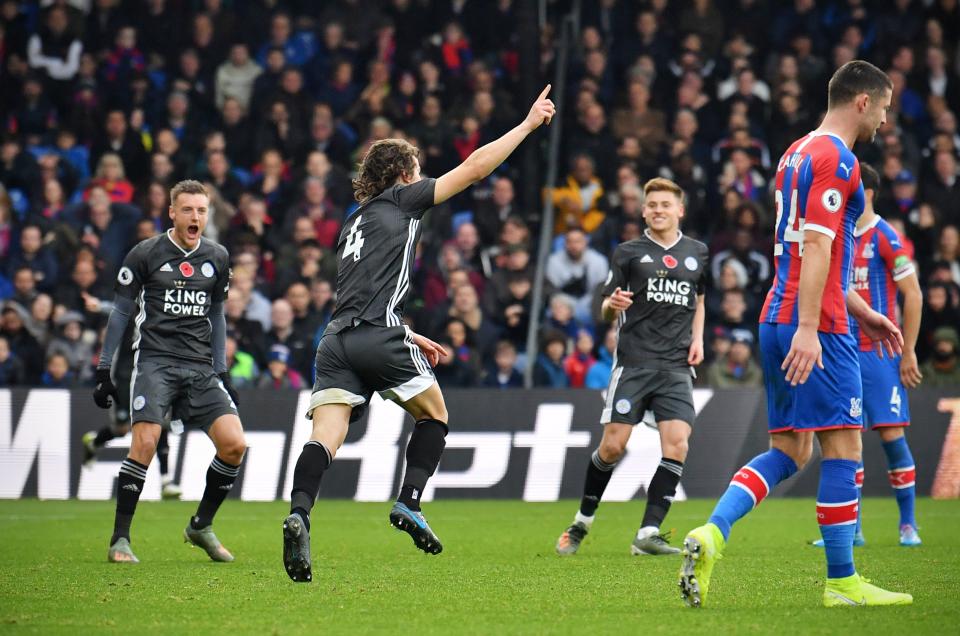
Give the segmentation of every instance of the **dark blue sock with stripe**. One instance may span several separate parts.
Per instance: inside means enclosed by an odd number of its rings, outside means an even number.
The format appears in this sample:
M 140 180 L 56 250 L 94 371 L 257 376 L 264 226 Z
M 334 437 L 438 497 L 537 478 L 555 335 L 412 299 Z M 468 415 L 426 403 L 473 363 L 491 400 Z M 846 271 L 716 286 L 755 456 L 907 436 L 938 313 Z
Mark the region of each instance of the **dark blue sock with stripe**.
M 888 472 L 890 483 L 896 496 L 900 514 L 900 525 L 910 525 L 916 528 L 915 509 L 915 466 L 913 457 L 905 437 L 900 437 L 894 440 L 882 444 L 888 463 Z

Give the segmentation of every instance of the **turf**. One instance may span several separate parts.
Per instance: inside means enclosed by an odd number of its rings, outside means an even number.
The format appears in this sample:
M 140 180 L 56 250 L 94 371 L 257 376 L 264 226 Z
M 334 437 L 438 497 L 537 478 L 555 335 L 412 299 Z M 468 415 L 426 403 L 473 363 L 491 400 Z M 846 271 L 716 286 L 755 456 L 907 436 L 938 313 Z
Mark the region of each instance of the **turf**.
M 692 610 L 682 606 L 676 586 L 677 557 L 630 557 L 629 544 L 642 511 L 642 503 L 603 504 L 593 531 L 575 557 L 559 558 L 552 549 L 556 538 L 571 519 L 576 505 L 486 501 L 445 501 L 428 504 L 427 515 L 446 546 L 443 555 L 429 557 L 415 550 L 409 537 L 387 526 L 388 504 L 321 502 L 316 510 L 313 532 L 314 583 L 293 584 L 281 567 L 280 525 L 286 505 L 227 502 L 216 522 L 217 533 L 238 558 L 233 564 L 212 564 L 201 551 L 182 544 L 181 533 L 194 503 L 142 503 L 133 525 L 133 545 L 142 562 L 136 566 L 107 564 L 105 558 L 113 511 L 112 502 L 0 501 L 0 632 L 67 633 L 418 633 L 834 633 L 941 634 L 960 625 L 960 561 L 954 534 L 960 525 L 960 501 L 919 501 L 924 546 L 910 550 L 896 546 L 896 507 L 892 498 L 865 501 L 867 546 L 856 551 L 859 570 L 881 585 L 914 593 L 913 607 L 825 610 L 819 607 L 823 573 L 822 555 L 804 542 L 818 536 L 811 500 L 774 499 L 736 526 L 724 560 L 716 567 L 708 608 Z M 676 503 L 668 521 L 676 537 L 706 518 L 710 501 Z

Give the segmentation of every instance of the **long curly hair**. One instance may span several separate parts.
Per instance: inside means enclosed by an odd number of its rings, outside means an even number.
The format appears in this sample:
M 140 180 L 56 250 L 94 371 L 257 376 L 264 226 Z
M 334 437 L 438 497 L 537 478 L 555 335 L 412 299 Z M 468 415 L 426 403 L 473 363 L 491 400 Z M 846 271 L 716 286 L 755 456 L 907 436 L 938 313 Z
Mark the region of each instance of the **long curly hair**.
M 419 155 L 419 149 L 403 139 L 385 139 L 376 142 L 370 146 L 358 167 L 357 177 L 352 182 L 355 199 L 362 204 L 379 195 L 395 183 L 402 174 L 412 175 L 415 168 L 415 160 Z

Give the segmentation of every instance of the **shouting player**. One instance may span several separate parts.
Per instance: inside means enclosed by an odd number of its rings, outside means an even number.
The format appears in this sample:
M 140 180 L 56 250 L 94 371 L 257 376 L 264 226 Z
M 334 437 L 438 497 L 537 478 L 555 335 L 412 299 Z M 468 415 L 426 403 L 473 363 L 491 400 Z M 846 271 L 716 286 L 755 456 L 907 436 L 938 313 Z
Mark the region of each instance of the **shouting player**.
M 659 531 L 671 504 L 682 473 L 695 414 L 692 390 L 692 367 L 703 361 L 704 291 L 709 252 L 705 244 L 684 236 L 678 227 L 684 214 L 683 190 L 671 180 L 656 178 L 645 183 L 643 215 L 647 228 L 642 237 L 620 244 L 614 253 L 601 307 L 604 320 L 618 319 L 619 335 L 615 361 L 600 420 L 603 425 L 603 437 L 588 466 L 581 503 L 572 525 L 560 536 L 555 547 L 559 555 L 575 554 L 592 525 L 596 510 L 615 467 L 624 454 L 634 426 L 651 410 L 660 436 L 662 458 L 647 490 L 648 499 L 641 526 L 630 547 L 633 554 L 659 555 L 679 553 Z
M 859 334 L 864 424 L 879 433 L 887 459 L 889 482 L 896 496 L 900 514 L 899 532 L 901 546 L 909 547 L 921 545 L 915 518 L 915 472 L 914 461 L 904 433 L 910 422 L 908 398 L 904 387 L 916 388 L 922 379 L 915 351 L 922 311 L 922 294 L 913 262 L 895 230 L 874 211 L 873 202 L 879 187 L 879 175 L 871 166 L 861 163 L 861 175 L 865 193 L 865 208 L 856 225 L 853 276 L 852 286 L 873 308 L 893 321 L 897 321 L 898 293 L 903 297 L 902 327 L 904 340 L 902 357 L 879 358 L 873 351 L 874 345 L 869 338 Z M 858 508 L 858 521 L 854 545 L 864 545 L 864 539 L 860 528 L 863 510 Z M 863 466 L 862 461 L 857 473 L 858 490 L 862 487 Z M 823 547 L 823 539 L 814 542 L 815 546 Z
M 794 474 L 811 458 L 814 433 L 818 439 L 823 453 L 817 502 L 817 517 L 825 547 L 827 574 L 822 603 L 828 607 L 855 605 L 895 605 L 912 603 L 911 595 L 889 592 L 869 583 L 854 570 L 853 547 L 858 501 L 855 477 L 861 456 L 862 395 L 857 341 L 850 328 L 850 314 L 859 321 L 864 336 L 892 355 L 901 351 L 902 337 L 890 319 L 875 311 L 855 292 L 847 293 L 853 259 L 854 227 L 865 206 L 859 164 L 851 148 L 856 141 L 871 141 L 884 119 L 892 98 L 892 81 L 872 64 L 856 60 L 837 69 L 828 85 L 828 110 L 819 128 L 793 143 L 779 161 L 776 178 L 775 278 L 761 313 L 760 338 L 771 447 L 738 471 L 706 524 L 691 531 L 685 539 L 680 581 L 683 598 L 693 608 L 705 602 L 713 566 L 725 547 L 733 524 L 753 509 L 780 482 Z
M 420 499 L 427 480 L 438 467 L 448 429 L 446 406 L 431 368 L 443 353 L 439 345 L 408 330 L 401 315 L 410 287 L 411 272 L 423 216 L 430 208 L 445 201 L 492 173 L 532 131 L 551 119 L 556 110 L 545 87 L 522 123 L 501 137 L 473 152 L 462 164 L 437 179 L 421 177 L 417 149 L 402 139 L 386 139 L 373 144 L 365 155 L 353 187 L 360 207 L 345 223 L 338 242 L 337 307 L 319 342 L 315 361 L 316 377 L 307 417 L 313 419 L 312 433 L 296 464 L 291 495 L 291 513 L 283 522 L 284 566 L 292 581 L 308 582 L 312 579 L 309 534 L 310 512 L 318 495 L 321 478 L 345 439 L 350 421 L 358 419 L 374 391 L 402 406 L 416 422 L 405 452 L 407 467 L 397 501 L 389 515 L 391 525 L 410 534 L 419 550 L 438 555 L 443 547 L 420 511 Z
M 115 524 L 108 554 L 110 562 L 139 562 L 130 546 L 130 525 L 166 418 L 172 418 L 206 431 L 217 451 L 207 472 L 205 490 L 196 512 L 184 529 L 184 539 L 203 549 L 213 561 L 232 561 L 234 557 L 222 546 L 212 530 L 212 519 L 236 480 L 246 447 L 225 356 L 226 326 L 223 306 L 229 285 L 229 257 L 224 247 L 201 237 L 208 220 L 209 197 L 202 183 L 184 180 L 171 188 L 169 214 L 174 226 L 163 234 L 140 242 L 128 253 L 117 276 L 115 308 L 111 311 L 96 376 L 95 401 L 101 408 L 109 408 L 118 395 L 109 368 L 131 315 L 136 311 L 133 376 L 130 383 L 132 434 L 131 448 L 119 471 Z

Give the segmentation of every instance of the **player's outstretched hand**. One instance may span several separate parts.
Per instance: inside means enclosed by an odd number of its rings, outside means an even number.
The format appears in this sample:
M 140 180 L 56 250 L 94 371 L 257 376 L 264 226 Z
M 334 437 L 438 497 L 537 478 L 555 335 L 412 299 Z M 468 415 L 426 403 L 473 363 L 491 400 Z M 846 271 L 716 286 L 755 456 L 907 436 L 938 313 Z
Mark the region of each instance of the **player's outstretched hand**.
M 422 352 L 431 366 L 434 367 L 439 363 L 440 359 L 446 357 L 446 352 L 442 346 L 426 337 L 411 331 L 413 342 Z
M 863 333 L 875 344 L 878 356 L 883 357 L 885 352 L 892 357 L 903 353 L 903 336 L 898 327 L 884 315 L 872 310 L 856 318 Z
M 548 83 L 532 106 L 524 121 L 531 132 L 544 123 L 549 125 L 556 111 L 555 104 L 547 96 L 552 86 Z
M 916 354 L 912 349 L 905 349 L 900 363 L 900 375 L 902 383 L 908 388 L 916 388 L 921 383 L 923 375 L 920 371 Z
M 816 328 L 808 327 L 798 327 L 791 341 L 791 347 L 780 369 L 786 371 L 786 381 L 795 386 L 806 382 L 815 364 L 823 370 L 822 349 Z
M 112 380 L 110 368 L 104 369 L 97 369 L 95 378 L 96 384 L 93 393 L 94 400 L 98 407 L 105 409 L 110 408 L 114 401 L 118 401 L 118 396 L 117 389 Z
M 618 312 L 627 310 L 633 303 L 633 292 L 629 291 L 624 291 L 618 286 L 610 296 L 608 302 L 609 307 L 617 311 Z

